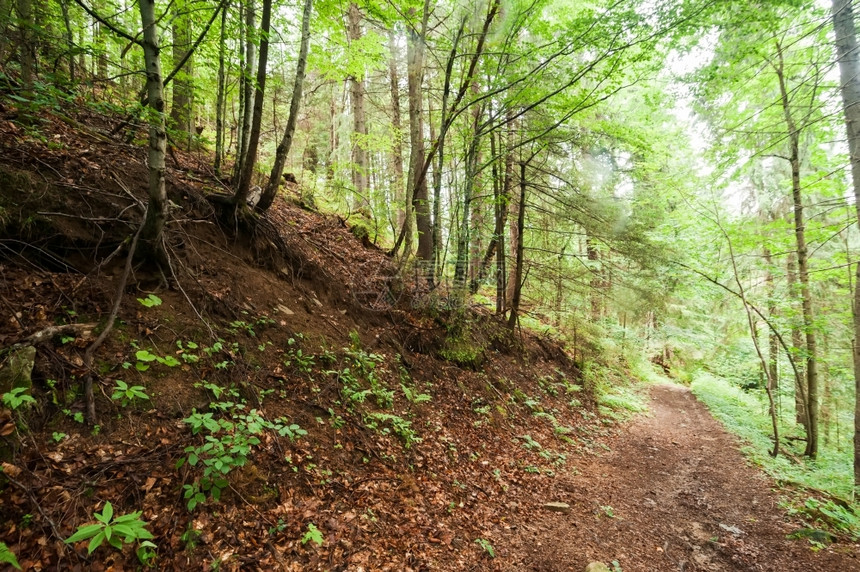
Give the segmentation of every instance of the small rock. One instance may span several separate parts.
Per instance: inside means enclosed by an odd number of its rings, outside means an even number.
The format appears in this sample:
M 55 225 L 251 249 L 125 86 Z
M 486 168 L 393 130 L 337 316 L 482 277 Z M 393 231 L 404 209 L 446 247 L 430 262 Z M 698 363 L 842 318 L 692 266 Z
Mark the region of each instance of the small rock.
M 570 513 L 570 507 L 567 503 L 557 502 L 548 502 L 543 505 L 543 508 L 550 511 L 555 512 L 566 514 Z
M 735 526 L 731 526 L 720 523 L 719 526 L 722 529 L 736 536 L 739 536 L 745 533 L 742 530 Z
M 608 566 L 601 562 L 590 562 L 585 569 L 585 572 L 611 572 Z
M 658 503 L 654 500 L 649 498 L 645 498 L 643 502 L 644 505 L 649 508 L 656 508 Z
M 277 310 L 286 315 L 294 315 L 294 312 L 292 311 L 284 305 L 279 303 L 276 307 Z

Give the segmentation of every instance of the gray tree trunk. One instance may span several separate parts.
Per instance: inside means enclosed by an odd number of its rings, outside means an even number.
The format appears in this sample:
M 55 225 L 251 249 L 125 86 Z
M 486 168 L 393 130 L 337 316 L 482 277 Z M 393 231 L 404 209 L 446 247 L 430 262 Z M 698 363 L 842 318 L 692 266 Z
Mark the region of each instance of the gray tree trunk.
M 860 60 L 852 4 L 852 0 L 833 0 L 832 7 L 833 22 L 841 82 L 841 89 L 849 149 L 853 188 L 858 216 L 860 216 Z M 853 344 L 855 391 L 854 431 L 854 485 L 860 488 L 860 288 L 855 288 L 853 303 L 853 317 L 854 337 Z M 860 284 L 860 265 L 856 265 L 857 279 L 854 284 Z
M 165 187 L 165 156 L 167 137 L 165 124 L 162 76 L 155 13 L 155 0 L 138 0 L 139 8 L 143 30 L 143 47 L 146 70 L 146 81 L 148 100 L 148 106 L 154 111 L 149 114 L 149 147 L 148 154 L 149 172 L 148 193 L 149 199 L 146 216 L 140 238 L 143 256 L 158 260 L 162 255 L 162 235 L 167 216 L 167 197 Z

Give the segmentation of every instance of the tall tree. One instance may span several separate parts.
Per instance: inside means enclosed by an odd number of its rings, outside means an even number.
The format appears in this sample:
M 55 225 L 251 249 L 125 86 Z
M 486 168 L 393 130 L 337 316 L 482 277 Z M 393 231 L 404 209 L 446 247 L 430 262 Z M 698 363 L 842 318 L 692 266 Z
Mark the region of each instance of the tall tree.
M 302 97 L 309 46 L 310 34 L 310 23 L 313 0 L 305 0 L 302 19 L 302 25 L 301 40 L 288 118 L 283 137 L 276 150 L 275 159 L 267 185 L 256 207 L 257 211 L 262 212 L 266 211 L 274 201 L 281 179 L 286 158 L 291 148 L 298 117 Z
M 839 69 L 841 91 L 849 151 L 854 203 L 860 226 L 860 57 L 854 20 L 853 4 L 851 0 L 832 0 L 832 14 Z M 855 287 L 852 304 L 853 326 L 853 358 L 855 389 L 854 430 L 854 487 L 860 487 L 860 287 Z M 860 264 L 856 264 L 856 284 L 860 285 Z
M 250 191 L 252 178 L 255 170 L 260 136 L 261 132 L 265 90 L 267 75 L 270 23 L 272 0 L 263 0 L 263 7 L 261 19 L 259 57 L 254 97 L 252 121 L 249 132 L 248 143 L 232 202 L 239 207 L 243 207 L 247 201 Z

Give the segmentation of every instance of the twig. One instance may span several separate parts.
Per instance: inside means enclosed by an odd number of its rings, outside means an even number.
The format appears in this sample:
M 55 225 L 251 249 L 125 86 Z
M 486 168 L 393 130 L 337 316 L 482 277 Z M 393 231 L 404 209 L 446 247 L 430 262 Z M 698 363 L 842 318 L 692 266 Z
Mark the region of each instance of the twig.
M 59 540 L 64 541 L 64 537 L 60 534 L 56 524 L 45 512 L 29 488 L 19 481 L 18 481 L 7 472 L 3 472 L 4 478 L 20 489 L 29 497 L 31 502 L 37 509 L 43 518 L 50 526 L 55 537 Z M 63 544 L 61 550 L 65 551 L 65 544 Z
M 93 323 L 85 323 L 83 324 L 68 324 L 48 327 L 32 334 L 23 339 L 20 343 L 26 343 L 32 345 L 43 343 L 58 335 L 71 334 L 80 335 L 93 330 L 97 324 Z
M 141 223 L 133 237 L 127 258 L 124 271 L 119 283 L 113 306 L 105 327 L 97 338 L 86 350 L 83 359 L 87 372 L 84 382 L 84 387 L 88 422 L 93 426 L 96 421 L 96 416 L 92 376 L 92 364 L 95 351 L 105 340 L 112 329 L 122 301 L 128 278 L 131 272 L 133 258 L 143 226 Z

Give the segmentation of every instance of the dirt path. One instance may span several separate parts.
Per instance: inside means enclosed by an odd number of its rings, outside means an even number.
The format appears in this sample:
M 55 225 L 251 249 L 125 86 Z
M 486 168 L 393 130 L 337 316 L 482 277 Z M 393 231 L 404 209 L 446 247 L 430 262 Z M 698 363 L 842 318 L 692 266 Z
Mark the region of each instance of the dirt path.
M 580 464 L 575 474 L 559 481 L 556 498 L 546 500 L 570 503 L 572 511 L 567 515 L 549 513 L 538 521 L 515 523 L 511 531 L 511 553 L 526 555 L 505 566 L 505 570 L 582 571 L 590 561 L 618 562 L 624 572 L 699 571 L 860 571 L 860 546 L 841 543 L 814 553 L 806 540 L 789 541 L 785 537 L 802 526 L 785 516 L 767 478 L 747 464 L 737 448 L 737 439 L 726 433 L 686 388 L 663 384 L 652 389 L 652 415 L 639 417 L 612 439 L 610 452 Z

